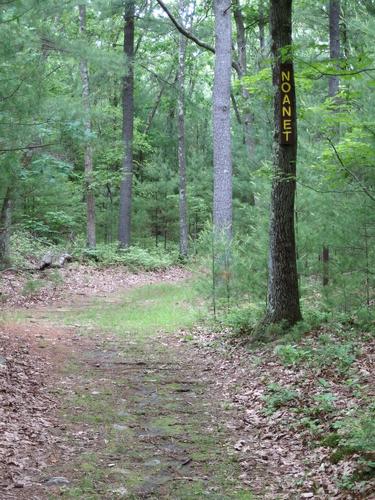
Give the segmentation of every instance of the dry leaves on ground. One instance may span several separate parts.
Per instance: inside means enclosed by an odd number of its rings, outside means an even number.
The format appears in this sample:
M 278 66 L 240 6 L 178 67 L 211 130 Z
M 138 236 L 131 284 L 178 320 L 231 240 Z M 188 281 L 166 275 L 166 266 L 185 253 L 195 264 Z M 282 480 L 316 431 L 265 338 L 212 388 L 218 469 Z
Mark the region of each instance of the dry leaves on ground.
M 359 341 L 362 354 L 351 368 L 359 377 L 357 382 L 361 383 L 363 399 L 338 376 L 334 366 L 322 368 L 304 365 L 284 366 L 271 345 L 250 351 L 240 344 L 228 343 L 228 332 L 214 333 L 198 327 L 194 336 L 196 347 L 205 353 L 208 365 L 215 371 L 224 400 L 231 401 L 236 411 L 232 422 L 228 424 L 233 434 L 233 446 L 237 453 L 242 469 L 241 479 L 259 498 L 272 500 L 276 498 L 284 499 L 297 498 L 331 499 L 373 498 L 375 484 L 370 482 L 359 483 L 351 490 L 345 490 L 339 487 L 359 466 L 359 457 L 355 454 L 345 456 L 336 464 L 331 459 L 333 449 L 320 444 L 309 425 L 316 420 L 321 436 L 332 432 L 332 424 L 346 417 L 352 408 L 361 409 L 373 394 L 373 383 L 375 371 L 375 341 Z M 270 410 L 267 405 L 273 402 L 270 387 L 281 388 L 285 401 Z M 329 384 L 329 393 L 333 396 L 334 412 L 324 411 L 326 387 L 319 384 L 319 380 L 324 380 L 324 384 Z M 323 401 L 321 411 L 317 402 Z M 185 335 L 182 331 L 182 342 Z M 307 420 L 305 415 L 311 415 Z M 315 340 L 310 338 L 314 345 Z

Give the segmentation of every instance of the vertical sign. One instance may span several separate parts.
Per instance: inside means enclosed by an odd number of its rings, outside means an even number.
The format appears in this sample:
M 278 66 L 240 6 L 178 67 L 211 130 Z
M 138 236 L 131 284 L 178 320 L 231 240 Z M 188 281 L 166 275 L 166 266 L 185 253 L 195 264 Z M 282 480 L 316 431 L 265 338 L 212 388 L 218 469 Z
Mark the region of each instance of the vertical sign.
M 282 63 L 280 66 L 279 82 L 280 100 L 280 145 L 291 145 L 295 143 L 295 126 L 296 122 L 295 117 L 295 93 L 294 84 L 293 65 L 289 63 Z

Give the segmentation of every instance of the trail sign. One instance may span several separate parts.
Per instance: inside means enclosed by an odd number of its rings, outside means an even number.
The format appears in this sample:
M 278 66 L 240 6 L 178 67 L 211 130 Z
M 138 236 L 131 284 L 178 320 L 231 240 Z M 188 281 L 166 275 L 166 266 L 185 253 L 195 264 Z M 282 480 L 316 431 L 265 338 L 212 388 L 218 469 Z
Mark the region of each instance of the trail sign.
M 280 66 L 279 82 L 280 100 L 280 144 L 285 145 L 291 145 L 295 143 L 295 128 L 296 124 L 295 109 L 295 95 L 294 80 L 293 65 L 289 63 L 282 63 Z

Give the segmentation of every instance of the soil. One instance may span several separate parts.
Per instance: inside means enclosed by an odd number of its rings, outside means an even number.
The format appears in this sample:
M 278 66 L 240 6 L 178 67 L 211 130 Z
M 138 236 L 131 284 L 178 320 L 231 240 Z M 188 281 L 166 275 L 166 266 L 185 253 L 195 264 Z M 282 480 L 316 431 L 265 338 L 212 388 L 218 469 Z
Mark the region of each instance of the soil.
M 215 365 L 177 336 L 156 335 L 145 342 L 97 331 L 84 331 L 78 327 L 64 327 L 51 320 L 51 314 L 86 307 L 90 300 L 87 289 L 85 295 L 71 295 L 68 299 L 48 305 L 19 310 L 20 318 L 18 322 L 6 320 L 0 332 L 2 358 L 5 362 L 2 391 L 8 396 L 2 407 L 4 430 L 7 438 L 0 450 L 0 497 L 5 499 L 98 498 L 201 498 L 207 496 L 214 498 L 253 498 L 249 489 L 237 479 L 240 472 L 229 437 L 233 411 L 226 408 L 215 381 Z M 174 271 L 172 277 L 173 281 L 186 278 L 186 273 Z M 144 285 L 150 277 L 137 275 L 137 283 Z M 116 301 L 116 293 L 108 293 L 105 300 Z M 150 281 L 154 283 L 157 279 L 152 273 Z
M 26 500 L 65 499 L 199 499 L 203 498 L 224 499 L 357 499 L 374 498 L 374 480 L 367 477 L 346 489 L 340 486 L 363 467 L 360 454 L 348 454 L 333 462 L 332 457 L 338 451 L 326 441 L 334 436 L 332 430 L 355 409 L 365 412 L 374 396 L 375 342 L 369 331 L 335 332 L 323 326 L 305 336 L 300 347 L 319 352 L 322 337 L 340 357 L 323 359 L 316 366 L 306 363 L 291 365 L 283 363 L 272 345 L 250 350 L 223 331 L 213 332 L 201 327 L 165 334 L 160 330 L 144 338 L 131 333 L 106 330 L 75 324 L 71 319 L 93 306 L 118 305 L 124 291 L 149 284 L 183 282 L 190 274 L 177 268 L 161 272 L 132 274 L 120 269 L 94 270 L 79 268 L 73 272 L 65 271 L 64 282 L 30 297 L 15 295 L 7 303 L 0 329 L 0 498 Z M 149 315 L 153 300 L 145 300 L 142 314 Z M 345 369 L 350 378 L 344 378 L 338 361 L 348 363 Z M 26 278 L 17 277 L 18 291 Z M 70 326 L 64 326 L 63 316 L 68 314 Z M 325 408 L 328 393 L 331 407 Z M 348 352 L 336 351 L 346 345 Z M 349 359 L 357 351 L 357 358 Z M 321 351 L 330 357 L 330 351 Z

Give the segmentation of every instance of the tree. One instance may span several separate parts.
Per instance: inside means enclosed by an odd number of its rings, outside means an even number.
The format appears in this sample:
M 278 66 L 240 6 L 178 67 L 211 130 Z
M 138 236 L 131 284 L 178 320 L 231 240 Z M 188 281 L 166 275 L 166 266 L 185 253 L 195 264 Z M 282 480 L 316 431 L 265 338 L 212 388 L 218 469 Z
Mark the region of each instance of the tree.
M 232 61 L 231 52 L 231 0 L 215 0 L 214 4 L 215 22 L 215 62 L 213 96 L 213 153 L 214 175 L 213 221 L 215 234 L 230 241 L 232 234 L 232 163 L 230 117 L 230 106 L 231 72 Z
M 274 103 L 274 173 L 272 186 L 269 241 L 269 260 L 268 297 L 265 323 L 272 323 L 285 322 L 289 325 L 293 325 L 301 319 L 299 299 L 294 221 L 294 213 L 296 182 L 297 139 L 296 102 L 292 50 L 292 0 L 271 0 L 270 25 L 272 44 L 273 67 Z
M 134 4 L 134 0 L 127 0 L 125 4 L 124 23 L 124 43 L 123 47 L 124 51 L 126 67 L 126 74 L 123 78 L 123 94 L 122 98 L 123 114 L 123 135 L 124 147 L 123 170 L 123 177 L 121 182 L 120 195 L 119 237 L 120 246 L 125 248 L 130 245 L 131 231 L 132 189 L 133 166 L 134 104 L 134 15 L 135 8 Z
M 178 74 L 178 153 L 179 175 L 179 224 L 180 238 L 179 243 L 180 251 L 180 255 L 185 258 L 188 256 L 188 231 L 187 208 L 186 183 L 186 159 L 185 136 L 185 64 L 187 39 L 181 32 L 179 35 L 179 51 Z M 184 0 L 179 0 L 180 17 L 184 20 L 185 4 Z
M 12 187 L 8 186 L 5 193 L 0 214 L 0 268 L 8 264 L 10 256 L 9 253 L 9 244 L 11 223 L 12 215 L 12 198 L 11 200 Z
M 336 61 L 340 58 L 340 12 L 341 8 L 340 4 L 340 0 L 330 0 L 329 5 L 329 35 L 330 57 L 331 60 Z M 339 76 L 335 75 L 329 77 L 329 97 L 333 98 L 336 96 L 339 90 Z
M 251 97 L 249 92 L 242 82 L 243 79 L 247 72 L 247 52 L 244 20 L 239 0 L 234 0 L 233 5 L 234 6 L 233 10 L 236 27 L 237 48 L 238 54 L 238 65 L 239 69 L 238 76 L 241 83 L 241 92 L 244 103 L 244 109 L 242 115 L 244 134 L 244 139 L 250 161 L 251 160 L 254 152 L 254 141 L 252 136 L 253 132 L 252 128 L 253 120 L 254 119 L 250 109 L 251 105 L 250 101 Z
M 82 84 L 82 97 L 84 112 L 84 124 L 85 138 L 84 165 L 86 192 L 87 233 L 87 242 L 88 248 L 96 248 L 96 243 L 95 207 L 95 196 L 92 188 L 93 174 L 93 155 L 91 143 L 92 128 L 91 124 L 91 120 L 89 76 L 87 60 L 82 56 L 80 63 L 80 72 Z M 86 32 L 86 5 L 79 5 L 80 34 L 84 36 Z

